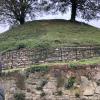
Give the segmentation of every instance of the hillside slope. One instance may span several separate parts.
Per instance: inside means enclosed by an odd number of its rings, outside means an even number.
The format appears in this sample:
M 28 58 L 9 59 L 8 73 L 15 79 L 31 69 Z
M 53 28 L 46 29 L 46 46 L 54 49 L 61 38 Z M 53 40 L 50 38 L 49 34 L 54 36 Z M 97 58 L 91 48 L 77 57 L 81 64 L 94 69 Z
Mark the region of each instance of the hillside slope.
M 72 45 L 96 45 L 100 44 L 100 29 L 95 28 L 91 26 L 81 23 L 75 22 L 77 23 L 68 22 L 70 21 L 60 20 L 50 20 L 52 21 L 47 20 L 45 21 L 39 21 L 27 22 L 25 25 L 21 26 L 21 25 L 17 27 L 13 28 L 7 32 L 0 34 L 0 51 L 2 51 L 14 49 L 19 47 L 20 46 L 24 47 L 28 47 L 32 48 L 40 44 L 49 44 L 51 46 L 57 46 L 62 44 L 71 46 Z

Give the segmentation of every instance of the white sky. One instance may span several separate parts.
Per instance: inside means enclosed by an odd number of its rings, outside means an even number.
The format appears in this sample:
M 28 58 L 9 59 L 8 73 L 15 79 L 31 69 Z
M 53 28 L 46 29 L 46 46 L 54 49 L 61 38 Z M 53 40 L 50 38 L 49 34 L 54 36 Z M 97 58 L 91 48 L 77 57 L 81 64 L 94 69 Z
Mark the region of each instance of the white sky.
M 63 14 L 63 15 L 59 13 L 60 14 L 54 15 L 46 15 L 35 18 L 36 20 L 49 19 L 66 19 L 66 20 L 70 19 L 70 12 L 69 14 L 67 13 L 68 14 Z M 86 22 L 87 23 L 98 28 L 100 28 L 100 20 L 93 20 L 89 22 L 87 22 L 81 19 L 77 18 L 75 18 L 79 21 Z M 0 25 L 0 33 L 2 33 L 8 30 L 9 29 L 9 25 L 7 24 L 2 24 L 4 25 Z
M 9 29 L 9 25 L 7 24 L 0 24 L 0 33 L 2 33 L 8 30 Z

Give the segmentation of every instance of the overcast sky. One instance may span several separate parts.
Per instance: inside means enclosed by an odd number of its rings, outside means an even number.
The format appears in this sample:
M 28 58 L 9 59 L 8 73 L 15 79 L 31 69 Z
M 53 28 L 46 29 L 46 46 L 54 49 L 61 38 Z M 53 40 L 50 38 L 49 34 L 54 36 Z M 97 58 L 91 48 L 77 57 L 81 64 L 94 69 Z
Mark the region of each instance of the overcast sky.
M 60 14 L 54 15 L 47 15 L 41 16 L 36 18 L 36 20 L 49 19 L 64 19 L 69 20 L 70 18 L 70 12 L 69 14 L 67 13 L 68 14 L 63 14 L 63 15 L 59 13 Z M 87 23 L 98 28 L 100 28 L 100 20 L 93 20 L 89 22 L 87 22 L 79 18 L 75 18 L 79 21 L 86 22 Z M 0 33 L 2 33 L 8 30 L 9 29 L 9 25 L 7 24 L 5 24 L 1 25 L 0 23 Z

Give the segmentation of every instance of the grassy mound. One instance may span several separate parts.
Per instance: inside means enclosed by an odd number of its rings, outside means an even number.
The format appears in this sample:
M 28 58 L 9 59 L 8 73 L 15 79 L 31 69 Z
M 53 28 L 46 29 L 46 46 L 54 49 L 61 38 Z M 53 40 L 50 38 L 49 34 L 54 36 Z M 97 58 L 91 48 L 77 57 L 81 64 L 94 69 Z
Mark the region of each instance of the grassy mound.
M 0 52 L 14 49 L 23 47 L 32 48 L 41 44 L 41 45 L 48 46 L 54 46 L 65 45 L 69 46 L 74 45 L 96 45 L 100 44 L 100 29 L 95 28 L 91 26 L 87 25 L 83 23 L 79 23 L 77 22 L 73 23 L 69 21 L 61 20 L 46 20 L 42 21 L 37 21 L 29 22 L 25 23 L 22 27 L 21 25 L 17 27 L 10 29 L 9 31 L 2 34 L 0 34 Z

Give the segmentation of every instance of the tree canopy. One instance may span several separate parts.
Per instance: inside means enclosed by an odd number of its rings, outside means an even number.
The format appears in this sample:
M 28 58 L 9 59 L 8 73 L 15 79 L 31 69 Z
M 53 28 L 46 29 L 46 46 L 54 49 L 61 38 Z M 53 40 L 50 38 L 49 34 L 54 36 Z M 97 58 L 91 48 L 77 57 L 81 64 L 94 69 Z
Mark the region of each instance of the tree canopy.
M 71 21 L 75 21 L 76 16 L 79 16 L 84 19 L 89 20 L 96 18 L 100 18 L 100 13 L 99 15 L 100 11 L 100 0 L 51 0 L 52 4 L 53 5 L 49 8 L 51 9 L 55 9 L 55 12 L 60 11 L 63 13 L 67 11 L 69 7 L 70 9 L 71 7 Z
M 2 21 L 6 21 L 4 20 L 11 22 L 16 22 L 20 24 L 24 24 L 25 23 L 25 19 L 28 18 L 34 18 L 34 16 L 38 13 L 36 12 L 40 12 L 43 5 L 44 4 L 40 4 L 42 3 L 38 1 L 40 0 L 1 0 L 0 11 L 0 20 Z
M 54 14 L 59 11 L 63 13 L 67 12 L 67 11 L 70 7 L 71 13 L 71 21 L 75 21 L 76 20 L 76 16 L 79 16 L 84 19 L 89 20 L 96 18 L 100 18 L 100 0 L 0 0 L 0 20 L 3 21 L 16 22 L 20 24 L 24 24 L 26 19 L 29 18 L 34 18 L 34 16 L 38 15 L 42 11 L 46 12 L 50 11 L 51 14 L 53 12 Z

